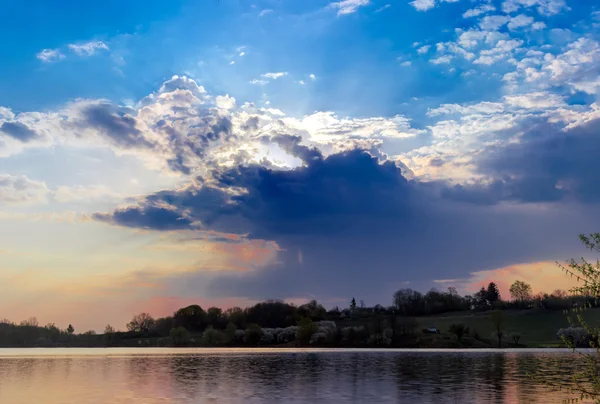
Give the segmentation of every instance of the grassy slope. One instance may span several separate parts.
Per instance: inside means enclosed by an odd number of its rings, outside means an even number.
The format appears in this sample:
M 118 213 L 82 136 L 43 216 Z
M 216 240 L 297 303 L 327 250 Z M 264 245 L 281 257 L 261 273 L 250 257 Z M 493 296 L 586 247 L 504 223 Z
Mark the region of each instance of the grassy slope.
M 555 346 L 561 343 L 555 335 L 559 328 L 568 327 L 568 322 L 565 315 L 562 311 L 534 310 L 523 310 L 519 311 L 504 311 L 505 317 L 504 333 L 508 336 L 513 332 L 521 333 L 520 343 L 533 347 Z M 418 317 L 419 329 L 435 326 L 443 333 L 447 333 L 451 323 L 463 323 L 472 330 L 477 330 L 481 337 L 489 339 L 493 332 L 493 325 L 489 317 L 489 313 L 460 312 L 434 316 Z M 591 325 L 600 325 L 600 308 L 587 311 L 583 316 Z

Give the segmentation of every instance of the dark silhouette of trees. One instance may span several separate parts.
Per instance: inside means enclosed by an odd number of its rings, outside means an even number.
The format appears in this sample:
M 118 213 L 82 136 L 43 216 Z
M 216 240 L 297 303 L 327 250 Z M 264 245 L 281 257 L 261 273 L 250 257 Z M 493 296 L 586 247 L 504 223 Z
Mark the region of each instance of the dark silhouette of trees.
M 183 327 L 190 331 L 203 331 L 207 324 L 206 320 L 207 316 L 205 311 L 198 305 L 191 305 L 184 308 L 179 309 L 173 316 L 173 327 Z
M 132 332 L 142 333 L 145 334 L 149 333 L 154 325 L 154 318 L 149 314 L 144 312 L 134 316 L 131 321 L 127 325 L 127 329 Z
M 498 287 L 494 282 L 490 282 L 488 285 L 486 293 L 486 298 L 490 306 L 493 307 L 496 302 L 500 301 L 501 298 L 500 293 Z
M 229 322 L 233 323 L 237 328 L 245 328 L 247 316 L 246 312 L 242 308 L 235 306 L 237 307 L 230 308 L 225 311 L 225 316 Z
M 353 297 L 350 304 L 350 308 L 351 312 L 354 312 L 356 309 L 356 301 L 354 297 Z
M 297 316 L 297 308 L 282 301 L 270 300 L 268 301 L 259 303 L 247 309 L 245 322 L 257 324 L 263 327 L 273 328 L 280 327 L 287 327 L 295 324 Z
M 68 334 L 71 335 L 73 334 L 75 330 L 73 326 L 70 324 L 69 324 L 66 331 L 67 331 Z
M 526 307 L 532 299 L 532 289 L 530 285 L 522 281 L 518 280 L 511 285 L 509 290 L 512 298 L 520 307 Z
M 304 317 L 309 318 L 314 321 L 320 321 L 326 319 L 326 309 L 322 305 L 318 304 L 316 300 L 311 300 L 310 302 L 300 306 L 297 310 L 298 315 L 300 318 Z

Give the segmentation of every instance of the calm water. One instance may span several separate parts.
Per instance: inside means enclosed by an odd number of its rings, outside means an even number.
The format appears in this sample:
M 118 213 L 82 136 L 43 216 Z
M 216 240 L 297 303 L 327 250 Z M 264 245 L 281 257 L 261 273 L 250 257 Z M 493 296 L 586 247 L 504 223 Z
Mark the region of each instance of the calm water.
M 562 371 L 569 374 L 570 353 L 553 351 L 517 351 L 385 350 L 227 350 L 207 349 L 185 350 L 153 349 L 0 349 L 0 404 L 96 404 L 117 403 L 144 404 L 167 403 L 230 404 L 245 403 L 479 403 L 560 403 L 566 396 L 538 385 L 526 376 L 526 372 L 548 367 L 558 358 L 566 364 Z

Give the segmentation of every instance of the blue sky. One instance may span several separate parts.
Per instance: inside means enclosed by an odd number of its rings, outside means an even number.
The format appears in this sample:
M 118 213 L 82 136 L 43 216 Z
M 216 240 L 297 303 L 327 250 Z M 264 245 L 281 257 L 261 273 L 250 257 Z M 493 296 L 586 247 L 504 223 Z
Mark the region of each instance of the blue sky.
M 214 0 L 50 2 L 40 1 L 9 2 L 0 16 L 0 33 L 5 39 L 0 67 L 0 226 L 0 262 L 5 292 L 0 302 L 21 317 L 35 315 L 59 322 L 80 321 L 83 327 L 101 328 L 106 321 L 119 324 L 145 304 L 159 315 L 195 299 L 207 304 L 244 304 L 263 298 L 304 299 L 316 297 L 330 305 L 343 304 L 354 294 L 371 303 L 405 285 L 421 289 L 452 284 L 467 292 L 496 271 L 527 279 L 542 289 L 554 286 L 531 278 L 531 267 L 553 271 L 551 261 L 580 255 L 576 234 L 599 229 L 600 184 L 592 171 L 597 152 L 600 111 L 600 8 L 592 1 L 554 0 L 436 0 L 252 1 Z M 83 313 L 109 295 L 116 302 L 92 322 Z M 437 246 L 438 254 L 426 253 L 429 243 Z M 34 296 L 40 303 L 24 304 Z

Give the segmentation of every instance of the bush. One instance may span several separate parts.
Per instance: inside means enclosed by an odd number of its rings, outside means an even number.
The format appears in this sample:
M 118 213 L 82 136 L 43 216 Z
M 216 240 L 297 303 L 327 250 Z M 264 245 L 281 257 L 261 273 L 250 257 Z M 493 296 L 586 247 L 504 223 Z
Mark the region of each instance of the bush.
M 312 335 L 318 331 L 318 325 L 313 322 L 310 318 L 304 318 L 300 320 L 296 334 L 296 339 L 304 343 L 310 342 Z
M 569 341 L 576 346 L 580 346 L 585 344 L 589 341 L 590 337 L 589 333 L 582 327 L 569 327 L 567 328 L 562 328 L 557 332 L 557 336 L 562 339 L 565 340 L 565 339 Z
M 185 345 L 189 342 L 190 338 L 190 334 L 186 328 L 179 326 L 181 327 L 172 328 L 170 332 L 170 336 L 175 346 L 180 346 Z
M 201 339 L 201 344 L 208 346 L 221 345 L 226 341 L 226 337 L 224 333 L 220 331 L 213 328 L 213 326 L 209 326 L 203 333 Z
M 243 343 L 245 340 L 245 330 L 239 330 L 239 329 L 234 332 L 234 336 L 233 341 L 234 343 L 239 344 Z
M 275 338 L 273 334 L 269 332 L 265 332 L 263 329 L 263 334 L 260 339 L 259 342 L 260 345 L 268 345 L 272 344 L 275 340 Z
M 289 327 L 283 328 L 277 335 L 277 342 L 280 343 L 285 343 L 293 341 L 296 339 L 296 335 L 298 330 L 298 326 L 291 326 Z
M 452 324 L 449 328 L 450 333 L 455 335 L 458 342 L 462 340 L 463 336 L 468 335 L 470 329 L 463 324 Z
M 309 341 L 311 345 L 316 344 L 322 344 L 327 342 L 328 336 L 327 334 L 323 332 L 318 331 L 314 333 L 310 336 L 310 341 Z
M 226 328 L 224 333 L 225 335 L 225 343 L 228 344 L 235 342 L 236 338 L 236 332 L 238 331 L 236 326 L 233 322 L 229 322 Z
M 245 343 L 251 345 L 257 345 L 262 337 L 263 335 L 263 331 L 261 327 L 256 324 L 249 324 L 245 331 L 244 340 Z

